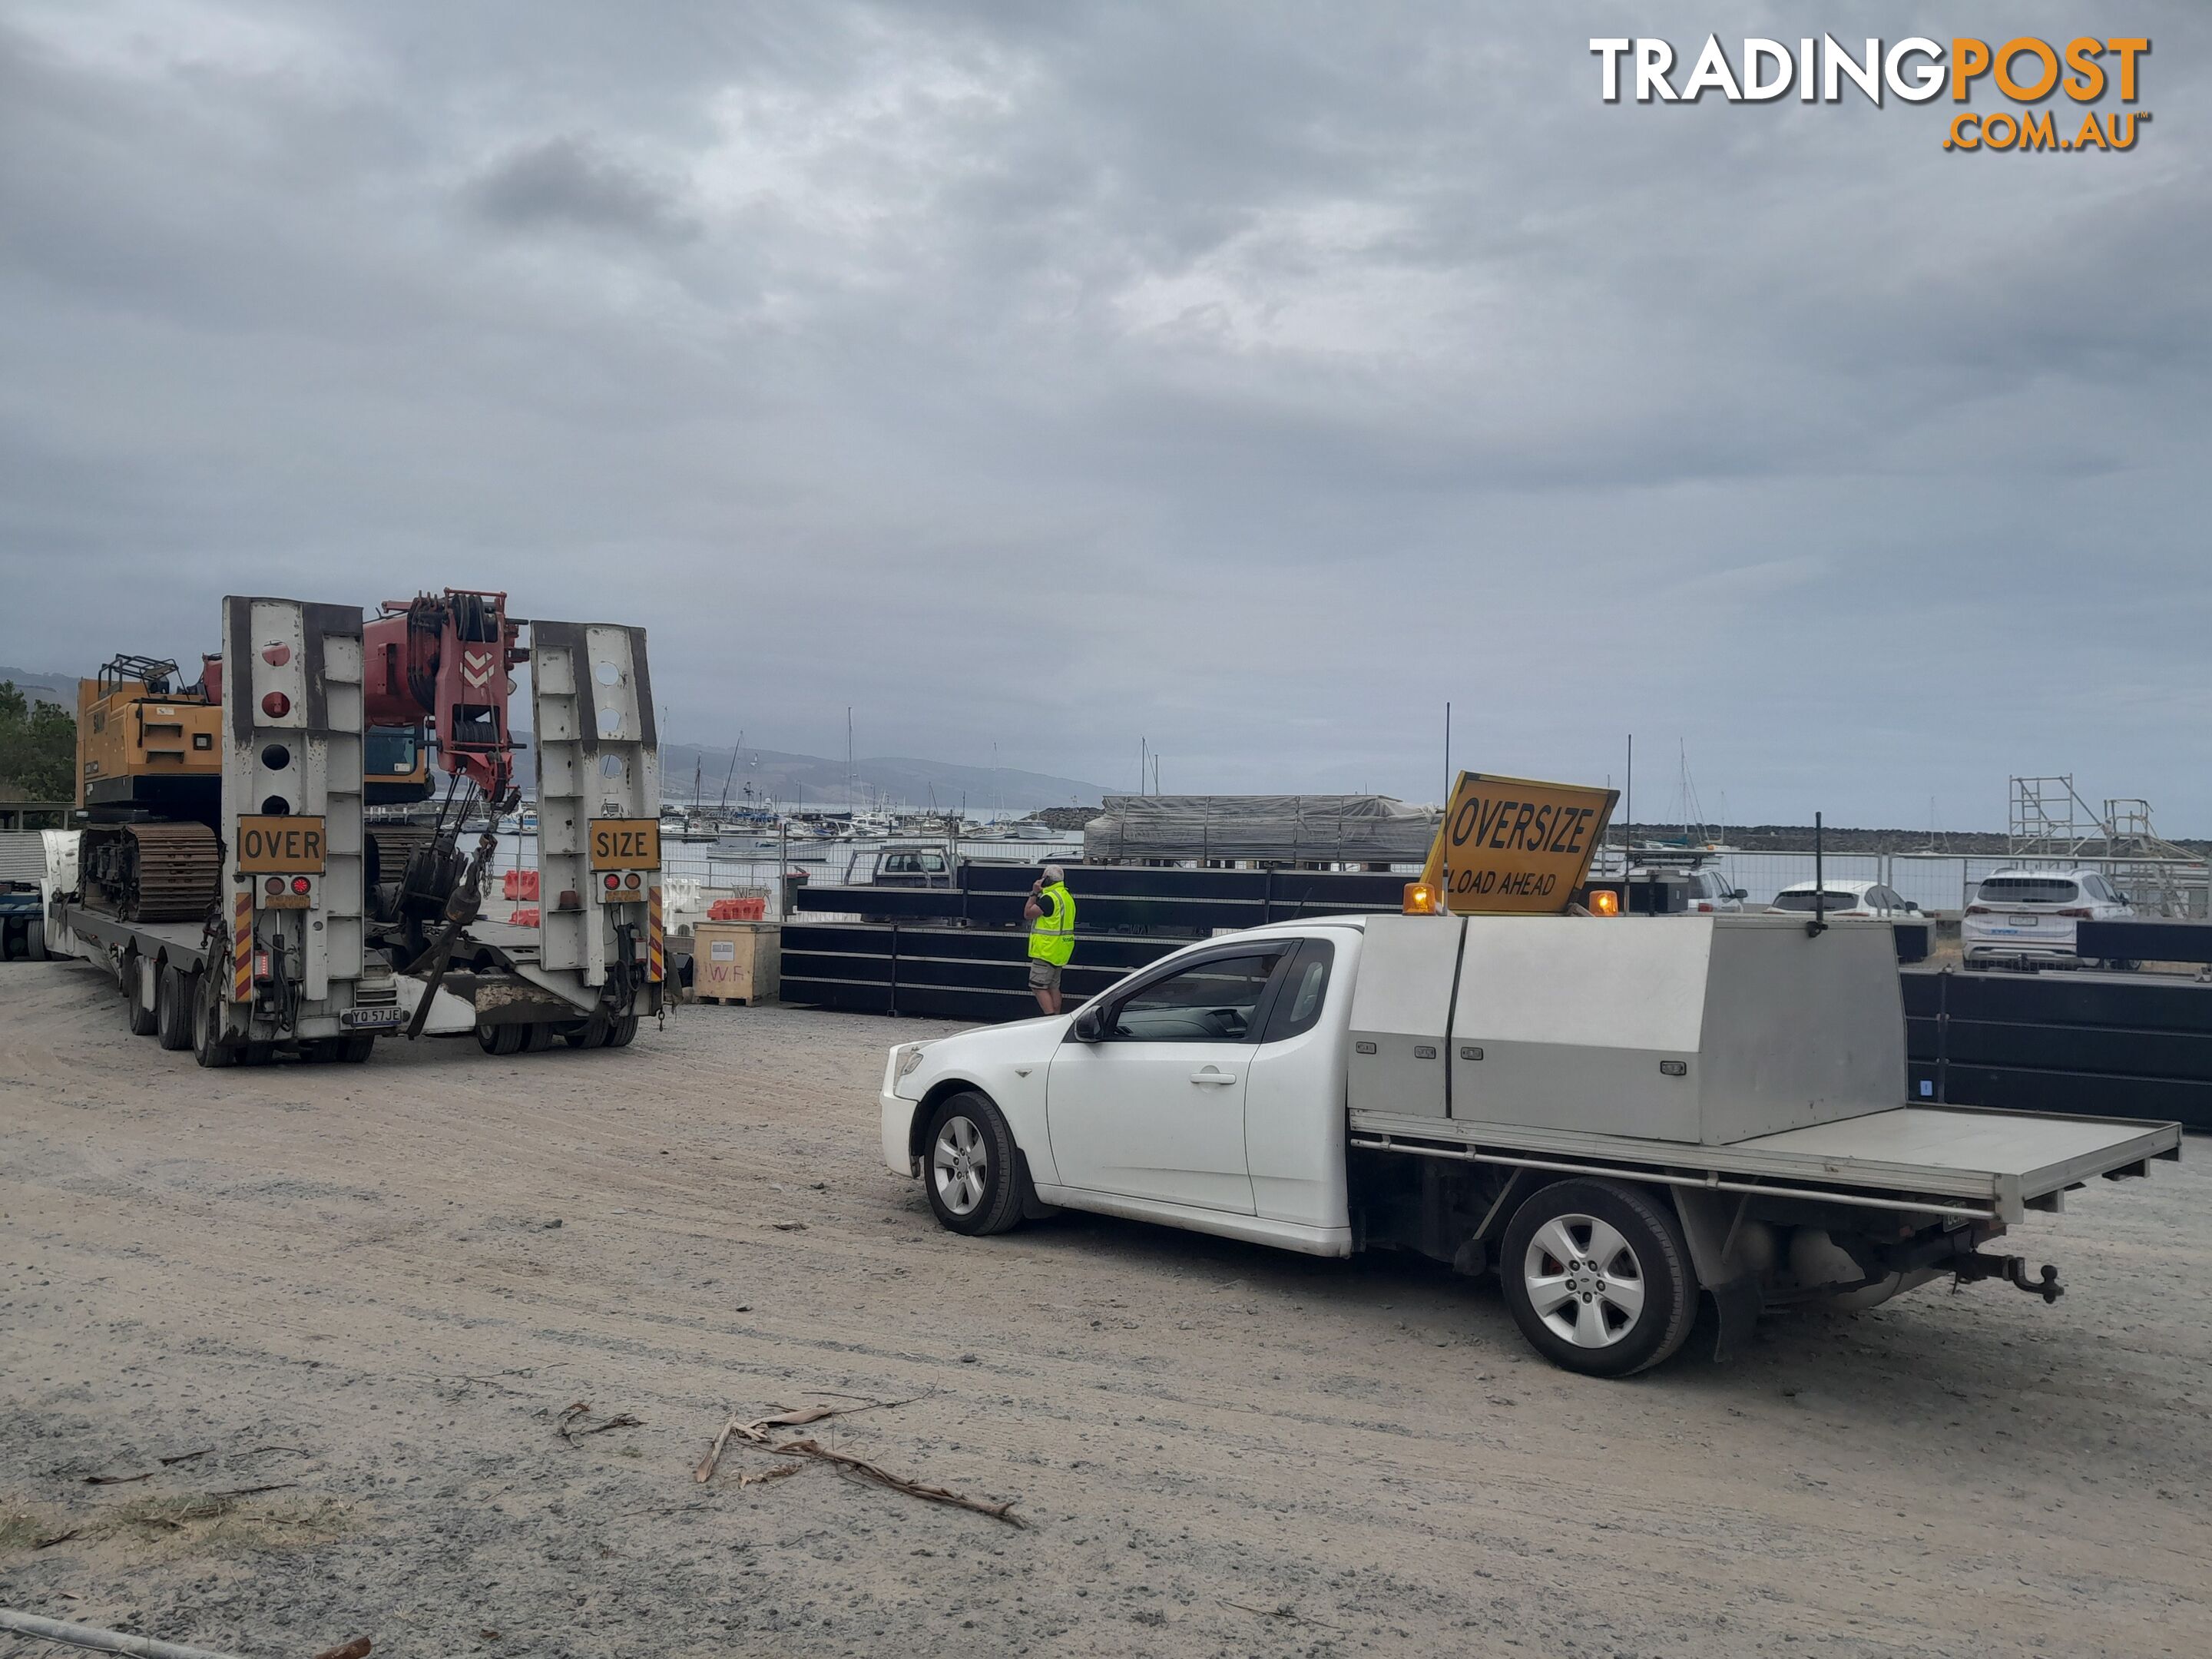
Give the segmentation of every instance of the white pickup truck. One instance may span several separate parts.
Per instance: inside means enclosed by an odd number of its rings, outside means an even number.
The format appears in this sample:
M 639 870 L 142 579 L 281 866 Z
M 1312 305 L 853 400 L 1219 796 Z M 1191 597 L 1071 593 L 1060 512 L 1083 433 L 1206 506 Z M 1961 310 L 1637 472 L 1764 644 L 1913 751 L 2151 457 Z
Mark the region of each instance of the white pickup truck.
M 1765 1306 L 1809 1300 L 1863 1308 L 1936 1277 L 2000 1278 L 2055 1300 L 2057 1273 L 1982 1248 L 2091 1178 L 2148 1175 L 2151 1160 L 2180 1157 L 2177 1124 L 1907 1105 L 1904 1025 L 1893 944 L 1886 925 L 1755 915 L 1629 919 L 1557 916 L 1346 917 L 1266 927 L 1194 945 L 1128 976 L 1075 1012 L 893 1048 L 879 1094 L 884 1156 L 893 1172 L 921 1178 L 941 1224 L 968 1235 L 993 1234 L 1066 1206 L 1328 1256 L 1372 1248 L 1410 1249 L 1472 1274 L 1495 1269 L 1520 1330 L 1554 1364 L 1590 1375 L 1624 1376 L 1662 1362 L 1683 1344 L 1704 1292 L 1717 1304 L 1717 1358 L 1741 1340 Z

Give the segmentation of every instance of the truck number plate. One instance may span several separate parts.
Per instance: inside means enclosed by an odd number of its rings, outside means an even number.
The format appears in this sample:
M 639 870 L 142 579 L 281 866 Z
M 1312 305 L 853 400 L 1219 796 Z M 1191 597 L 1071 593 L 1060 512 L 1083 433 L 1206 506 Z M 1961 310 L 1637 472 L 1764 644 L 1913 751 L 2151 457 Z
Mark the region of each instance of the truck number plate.
M 341 1025 L 354 1030 L 376 1030 L 398 1029 L 403 1022 L 403 1012 L 397 1008 L 381 1009 L 356 1008 L 341 1012 L 340 1019 Z
M 325 819 L 319 817 L 283 817 L 244 816 L 238 820 L 236 868 L 248 874 L 319 874 L 324 872 L 325 852 Z
M 623 870 L 657 870 L 660 864 L 659 826 L 657 819 L 594 819 L 589 824 L 590 865 L 594 871 Z

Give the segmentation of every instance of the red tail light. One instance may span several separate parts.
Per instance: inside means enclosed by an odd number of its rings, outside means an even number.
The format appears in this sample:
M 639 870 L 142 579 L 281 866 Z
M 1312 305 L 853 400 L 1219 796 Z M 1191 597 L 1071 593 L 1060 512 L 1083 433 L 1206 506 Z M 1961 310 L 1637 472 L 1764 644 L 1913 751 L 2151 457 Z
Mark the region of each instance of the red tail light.
M 1696 907 L 1698 913 L 1713 914 L 1714 908 L 1709 902 L 1699 902 Z
M 1970 904 L 1966 908 L 1963 914 L 1966 915 L 1980 915 L 1992 913 L 1991 907 L 1977 904 Z
M 304 876 L 299 876 L 293 878 L 290 884 L 291 891 L 296 895 L 306 895 L 310 892 L 311 885 L 309 878 Z
M 2094 912 L 2091 909 L 2085 908 L 2065 908 L 2057 911 L 2057 915 L 2062 917 L 2077 919 L 2093 919 Z

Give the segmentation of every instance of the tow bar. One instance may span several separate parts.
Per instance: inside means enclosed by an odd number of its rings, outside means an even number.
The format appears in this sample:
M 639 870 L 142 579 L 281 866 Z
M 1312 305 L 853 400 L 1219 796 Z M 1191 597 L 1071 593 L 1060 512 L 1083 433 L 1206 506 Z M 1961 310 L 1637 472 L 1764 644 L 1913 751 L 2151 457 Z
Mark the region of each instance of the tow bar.
M 1976 1254 L 1966 1256 L 1954 1265 L 1959 1281 L 1970 1282 L 1999 1277 L 2023 1291 L 2041 1296 L 2047 1304 L 2055 1303 L 2065 1290 L 2055 1265 L 2045 1263 L 2040 1267 L 2036 1279 L 2031 1281 L 2027 1258 L 2017 1256 L 1990 1256 Z

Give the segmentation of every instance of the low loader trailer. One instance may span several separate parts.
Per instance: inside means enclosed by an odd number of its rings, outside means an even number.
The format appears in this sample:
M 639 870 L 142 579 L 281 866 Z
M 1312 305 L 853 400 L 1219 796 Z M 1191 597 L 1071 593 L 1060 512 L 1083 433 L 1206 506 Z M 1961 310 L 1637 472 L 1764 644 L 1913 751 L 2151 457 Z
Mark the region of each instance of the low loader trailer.
M 475 1035 L 487 1052 L 625 1045 L 662 1006 L 665 972 L 657 812 L 657 749 L 642 630 L 614 624 L 533 623 L 531 651 L 517 650 L 501 595 L 468 595 L 469 605 L 414 606 L 405 641 L 413 660 L 365 653 L 359 609 L 255 597 L 225 600 L 222 654 L 207 675 L 220 701 L 105 693 L 104 724 L 217 733 L 220 764 L 179 763 L 140 744 L 131 758 L 156 776 L 146 781 L 100 761 L 97 830 L 51 843 L 43 941 L 51 952 L 100 962 L 114 972 L 131 1030 L 215 1067 L 289 1054 L 308 1060 L 366 1060 L 379 1035 Z M 382 844 L 363 814 L 364 714 L 414 674 L 427 702 L 455 664 L 474 705 L 447 708 L 443 722 L 462 732 L 448 769 L 491 780 L 474 849 L 460 852 L 466 805 L 425 832 Z M 526 929 L 480 917 L 500 812 L 513 804 L 505 710 L 508 666 L 531 660 L 539 760 L 543 927 Z M 465 619 L 454 662 L 445 663 L 425 615 Z M 172 842 L 191 857 L 164 863 Z M 162 809 L 197 812 L 169 822 Z

